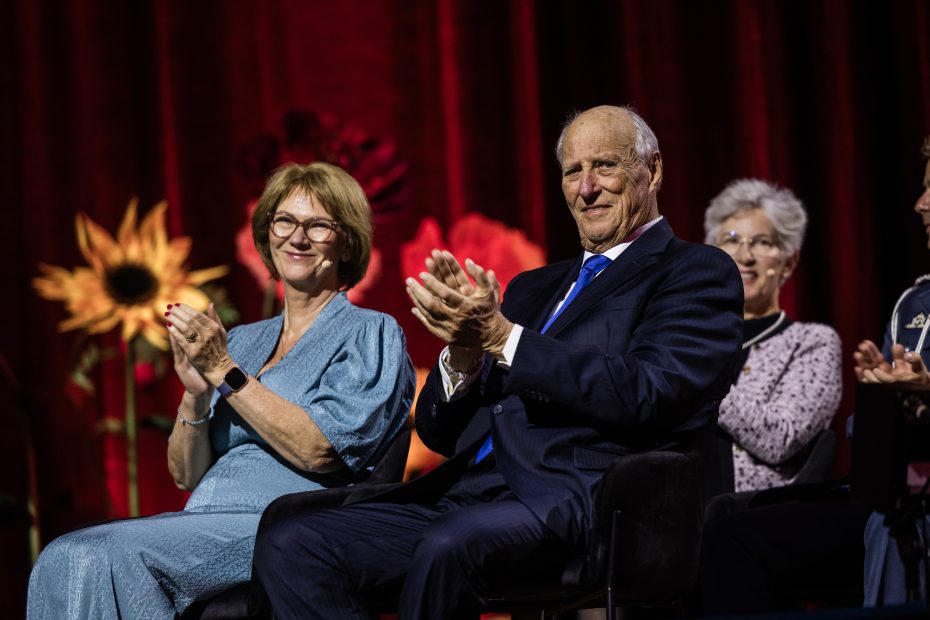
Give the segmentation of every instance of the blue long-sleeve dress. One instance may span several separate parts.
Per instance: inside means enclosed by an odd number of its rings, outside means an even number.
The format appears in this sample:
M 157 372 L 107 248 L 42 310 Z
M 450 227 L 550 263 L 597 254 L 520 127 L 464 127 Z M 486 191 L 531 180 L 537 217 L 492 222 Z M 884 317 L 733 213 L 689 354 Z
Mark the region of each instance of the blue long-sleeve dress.
M 261 513 L 270 502 L 281 495 L 355 483 L 365 479 L 405 420 L 415 390 L 415 373 L 406 350 L 403 332 L 391 316 L 355 307 L 342 292 L 330 302 L 284 359 L 261 375 L 260 381 L 279 396 L 304 408 L 348 466 L 326 475 L 299 470 L 278 454 L 224 400 L 214 394 L 209 430 L 212 447 L 219 457 L 194 490 L 183 511 L 106 524 L 69 533 L 51 542 L 43 551 L 30 576 L 27 613 L 29 619 L 147 619 L 172 620 L 197 600 L 203 600 L 249 579 L 254 541 Z M 283 324 L 283 316 L 230 330 L 228 344 L 231 358 L 254 378 L 273 351 Z

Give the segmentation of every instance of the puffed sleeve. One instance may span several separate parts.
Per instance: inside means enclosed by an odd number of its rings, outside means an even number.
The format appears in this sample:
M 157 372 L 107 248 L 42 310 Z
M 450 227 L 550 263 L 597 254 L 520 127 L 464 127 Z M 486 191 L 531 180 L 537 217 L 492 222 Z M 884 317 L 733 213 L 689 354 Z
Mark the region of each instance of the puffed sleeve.
M 416 381 L 413 366 L 407 353 L 403 332 L 393 318 L 371 312 L 372 316 L 352 331 L 336 352 L 320 378 L 318 388 L 308 391 L 296 404 L 304 408 L 349 468 L 356 473 L 367 466 L 375 464 L 405 420 L 413 399 Z

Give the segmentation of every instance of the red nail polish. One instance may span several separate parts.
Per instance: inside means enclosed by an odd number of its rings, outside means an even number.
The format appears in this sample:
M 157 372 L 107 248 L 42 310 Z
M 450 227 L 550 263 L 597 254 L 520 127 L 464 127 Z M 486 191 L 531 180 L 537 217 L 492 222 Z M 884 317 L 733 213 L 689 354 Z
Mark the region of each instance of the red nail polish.
M 173 325 L 169 322 L 166 322 L 166 324 L 169 328 L 170 327 Z
M 166 312 L 164 313 L 166 317 L 170 316 L 170 313 L 168 312 Z

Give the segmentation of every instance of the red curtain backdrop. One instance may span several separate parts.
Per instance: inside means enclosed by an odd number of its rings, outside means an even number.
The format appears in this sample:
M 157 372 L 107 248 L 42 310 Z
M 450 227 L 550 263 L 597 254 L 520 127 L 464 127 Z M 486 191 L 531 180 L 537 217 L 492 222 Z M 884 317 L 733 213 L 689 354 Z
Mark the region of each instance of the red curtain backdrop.
M 138 195 L 143 211 L 167 198 L 169 233 L 193 237 L 192 269 L 228 263 L 232 273 L 220 281 L 247 322 L 260 319 L 264 296 L 252 277 L 235 259 L 234 233 L 245 224 L 249 189 L 236 169 L 242 148 L 261 134 L 282 134 L 282 115 L 290 109 L 329 113 L 396 147 L 409 166 L 410 198 L 406 210 L 378 221 L 375 243 L 383 255 L 383 276 L 365 305 L 393 314 L 404 327 L 415 365 L 430 366 L 441 346 L 409 315 L 400 266 L 400 244 L 412 239 L 422 218 L 434 217 L 445 230 L 466 212 L 477 212 L 523 230 L 556 262 L 579 252 L 576 233 L 562 198 L 552 146 L 568 111 L 600 104 L 633 104 L 657 132 L 665 164 L 665 181 L 658 204 L 680 237 L 700 243 L 704 208 L 729 180 L 751 175 L 793 188 L 809 208 L 811 223 L 799 270 L 785 290 L 785 305 L 794 319 L 830 323 L 843 339 L 845 397 L 834 427 L 842 430 L 852 399 L 851 351 L 864 337 L 878 340 L 896 297 L 916 276 L 930 270 L 926 237 L 912 209 L 924 173 L 918 147 L 930 130 L 930 1 L 882 3 L 821 0 L 800 3 L 742 0 L 717 2 L 553 1 L 380 0 L 223 2 L 9 0 L 0 4 L 0 259 L 3 265 L 0 348 L 29 398 L 20 403 L 3 383 L 0 493 L 22 500 L 28 485 L 21 410 L 34 438 L 43 544 L 78 523 L 123 514 L 121 436 L 106 432 L 103 421 L 123 415 L 122 361 L 109 359 L 95 370 L 96 394 L 78 399 L 65 386 L 78 335 L 57 333 L 63 307 L 35 296 L 30 284 L 40 262 L 68 267 L 83 264 L 74 239 L 73 215 L 81 210 L 113 232 L 130 198 Z M 164 434 L 148 427 L 140 430 L 141 513 L 179 509 L 185 500 L 166 472 Z M 0 527 L 0 590 L 11 616 L 22 615 L 29 567 L 26 523 Z M 139 413 L 173 415 L 180 389 L 175 381 L 139 388 Z M 834 475 L 848 470 L 848 446 L 840 441 Z

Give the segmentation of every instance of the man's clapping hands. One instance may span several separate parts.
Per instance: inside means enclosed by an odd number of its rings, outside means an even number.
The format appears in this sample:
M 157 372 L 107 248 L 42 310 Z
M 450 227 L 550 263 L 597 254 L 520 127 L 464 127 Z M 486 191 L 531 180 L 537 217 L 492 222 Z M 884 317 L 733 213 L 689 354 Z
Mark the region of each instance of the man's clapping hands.
M 493 271 L 487 272 L 469 259 L 465 263 L 466 273 L 452 254 L 447 251 L 433 250 L 431 257 L 426 260 L 427 271 L 419 274 L 422 284 L 413 278 L 407 278 L 407 292 L 415 306 L 412 312 L 432 333 L 450 345 L 450 365 L 456 369 L 468 370 L 485 351 L 500 359 L 513 324 L 504 317 L 500 310 L 501 287 Z M 474 280 L 474 286 L 468 278 L 469 273 Z
M 866 340 L 859 345 L 858 350 L 853 355 L 856 362 L 855 372 L 858 380 L 864 383 L 899 384 L 907 384 L 911 387 L 925 387 L 930 390 L 930 375 L 919 354 L 912 352 L 906 352 L 903 346 L 899 344 L 894 345 L 891 349 L 893 364 L 886 361 L 877 347 L 873 342 Z

